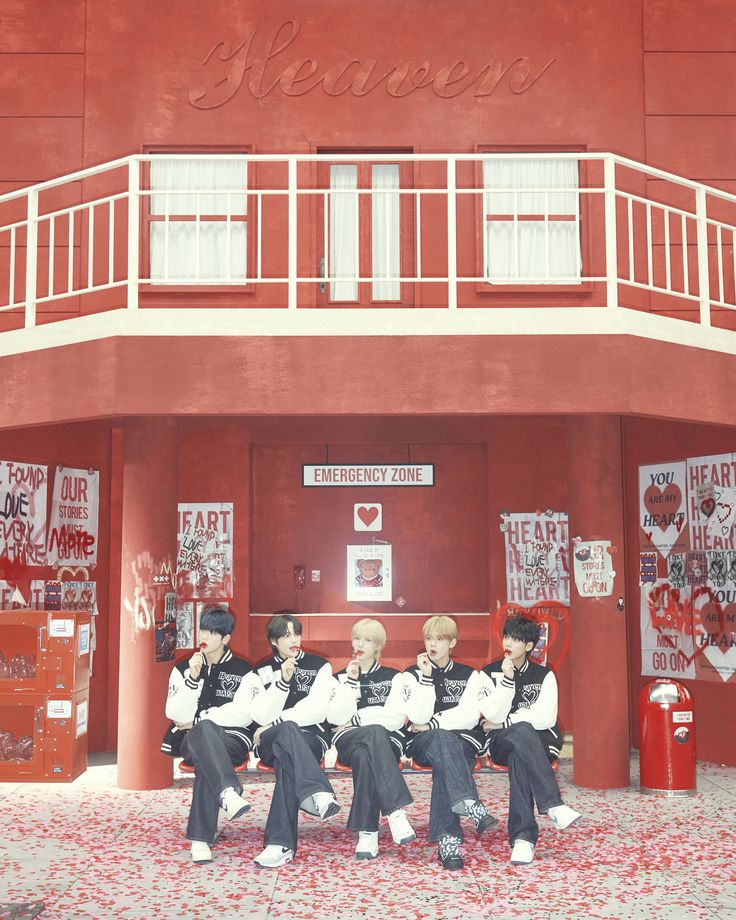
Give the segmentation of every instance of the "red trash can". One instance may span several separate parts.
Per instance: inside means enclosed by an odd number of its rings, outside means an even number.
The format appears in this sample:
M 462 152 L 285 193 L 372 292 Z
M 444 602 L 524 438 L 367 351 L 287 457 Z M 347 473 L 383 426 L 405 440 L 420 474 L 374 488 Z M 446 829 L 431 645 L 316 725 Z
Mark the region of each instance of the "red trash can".
M 696 764 L 694 712 L 692 695 L 685 686 L 674 680 L 660 678 L 644 686 L 639 696 L 640 756 L 640 791 L 649 794 L 657 794 L 672 797 L 696 794 Z

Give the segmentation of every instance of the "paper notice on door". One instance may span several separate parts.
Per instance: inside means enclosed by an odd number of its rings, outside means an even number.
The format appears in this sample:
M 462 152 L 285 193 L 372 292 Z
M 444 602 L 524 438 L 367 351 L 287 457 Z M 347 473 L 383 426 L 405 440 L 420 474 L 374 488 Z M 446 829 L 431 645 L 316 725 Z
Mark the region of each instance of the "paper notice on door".
M 76 714 L 76 737 L 79 737 L 87 732 L 88 718 L 88 703 L 86 700 L 78 703 Z
M 69 638 L 74 636 L 74 619 L 51 619 L 49 629 L 49 638 Z
M 72 704 L 71 700 L 47 700 L 47 718 L 63 719 L 71 717 L 72 711 Z

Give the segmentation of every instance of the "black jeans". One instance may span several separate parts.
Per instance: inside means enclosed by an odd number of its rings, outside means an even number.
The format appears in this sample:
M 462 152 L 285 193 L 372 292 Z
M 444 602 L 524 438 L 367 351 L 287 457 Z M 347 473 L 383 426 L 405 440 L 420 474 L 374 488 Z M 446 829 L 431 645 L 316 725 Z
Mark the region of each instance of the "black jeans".
M 512 845 L 519 838 L 536 845 L 538 834 L 538 827 L 535 817 L 534 807 L 535 803 L 540 814 L 546 813 L 549 808 L 562 804 L 559 788 L 545 749 L 536 731 L 529 722 L 519 722 L 491 734 L 489 752 L 495 763 L 509 766 L 509 805 L 508 828 L 509 840 Z
M 386 815 L 409 804 L 413 801 L 398 764 L 400 750 L 391 742 L 388 730 L 379 724 L 350 728 L 337 740 L 336 747 L 340 761 L 352 769 L 354 793 L 347 825 L 351 830 L 374 832 L 378 830 L 380 813 Z
M 275 785 L 264 834 L 265 845 L 280 845 L 296 852 L 298 835 L 298 813 L 300 806 L 316 792 L 333 792 L 330 784 L 319 765 L 323 755 L 323 748 L 318 738 L 289 720 L 268 728 L 261 736 L 258 747 L 259 756 L 266 765 L 275 767 Z
M 463 839 L 459 814 L 453 811 L 453 807 L 460 809 L 465 799 L 478 800 L 478 794 L 472 771 L 476 761 L 477 751 L 472 744 L 454 732 L 443 729 L 436 729 L 417 733 L 410 744 L 410 754 L 420 765 L 432 767 L 432 787 L 430 807 L 429 840 L 433 842 L 448 834 Z
M 220 795 L 225 788 L 232 787 L 240 791 L 241 785 L 233 766 L 243 762 L 249 748 L 241 739 L 229 734 L 220 726 L 209 720 L 204 720 L 197 723 L 183 738 L 180 749 L 183 756 L 194 765 L 195 773 L 192 800 L 186 834 L 188 839 L 202 841 L 212 845 L 216 837 Z

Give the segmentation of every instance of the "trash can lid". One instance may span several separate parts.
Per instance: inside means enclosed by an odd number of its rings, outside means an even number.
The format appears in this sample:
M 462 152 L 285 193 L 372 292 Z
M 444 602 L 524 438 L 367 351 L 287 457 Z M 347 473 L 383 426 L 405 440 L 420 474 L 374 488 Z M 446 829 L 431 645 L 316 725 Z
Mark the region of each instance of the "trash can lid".
M 680 702 L 680 696 L 676 684 L 664 683 L 656 683 L 649 686 L 649 699 L 651 702 L 670 703 L 675 703 Z

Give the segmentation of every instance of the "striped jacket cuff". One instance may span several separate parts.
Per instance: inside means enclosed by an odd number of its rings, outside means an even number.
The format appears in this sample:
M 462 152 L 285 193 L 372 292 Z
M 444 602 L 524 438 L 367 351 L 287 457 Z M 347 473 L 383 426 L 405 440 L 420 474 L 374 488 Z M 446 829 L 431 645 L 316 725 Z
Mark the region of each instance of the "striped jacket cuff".
M 280 691 L 288 692 L 290 688 L 288 683 L 287 683 L 280 678 L 276 682 L 276 686 Z
M 432 729 L 438 729 L 439 727 L 439 723 L 436 717 L 433 716 L 429 721 L 428 724 L 431 730 Z

